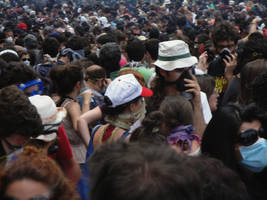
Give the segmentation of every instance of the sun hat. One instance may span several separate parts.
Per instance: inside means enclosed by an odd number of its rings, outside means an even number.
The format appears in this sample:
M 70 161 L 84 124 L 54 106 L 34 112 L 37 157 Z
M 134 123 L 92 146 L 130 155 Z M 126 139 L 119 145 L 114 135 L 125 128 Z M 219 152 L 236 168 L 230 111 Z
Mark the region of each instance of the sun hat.
M 167 41 L 159 43 L 159 49 L 158 60 L 153 64 L 156 66 L 162 69 L 167 71 L 171 71 L 175 69 L 191 67 L 192 66 L 198 62 L 197 58 L 193 56 L 191 56 L 189 49 L 188 44 L 181 40 L 174 40 L 170 41 Z
M 105 96 L 108 97 L 112 104 L 111 107 L 115 107 L 129 102 L 140 96 L 145 97 L 149 97 L 153 95 L 153 92 L 149 89 L 141 86 L 139 82 L 136 79 L 133 74 L 127 74 L 118 77 L 111 82 L 108 86 L 105 93 Z
M 64 108 L 60 107 L 56 107 L 56 105 L 52 99 L 48 96 L 44 95 L 36 95 L 34 96 L 29 97 L 30 102 L 35 106 L 39 115 L 42 120 L 42 124 L 44 125 L 44 131 L 48 134 L 38 136 L 38 137 L 34 139 L 37 139 L 49 142 L 55 139 L 57 135 L 56 133 L 59 126 L 62 121 L 66 116 L 66 111 Z

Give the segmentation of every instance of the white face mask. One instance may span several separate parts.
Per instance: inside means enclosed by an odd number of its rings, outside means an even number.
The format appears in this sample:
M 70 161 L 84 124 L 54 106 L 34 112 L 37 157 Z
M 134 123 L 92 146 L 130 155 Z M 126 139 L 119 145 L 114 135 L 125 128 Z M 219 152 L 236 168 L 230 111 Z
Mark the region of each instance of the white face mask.
M 30 66 L 30 61 L 28 60 L 24 60 L 26 61 L 23 61 L 25 65 Z
M 8 39 L 7 37 L 5 41 L 9 43 L 12 43 L 13 42 L 13 38 L 12 37 L 8 37 Z

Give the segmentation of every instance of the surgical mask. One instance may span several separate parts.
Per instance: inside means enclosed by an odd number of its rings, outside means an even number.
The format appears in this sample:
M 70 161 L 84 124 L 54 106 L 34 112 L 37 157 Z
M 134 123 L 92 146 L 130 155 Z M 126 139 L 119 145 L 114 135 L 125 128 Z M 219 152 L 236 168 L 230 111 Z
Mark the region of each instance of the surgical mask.
M 5 41 L 8 43 L 12 43 L 13 42 L 13 38 L 12 37 L 8 37 L 8 39 L 7 37 Z
M 24 60 L 26 61 L 23 61 L 24 64 L 28 66 L 30 66 L 30 61 L 28 60 Z
M 242 165 L 254 172 L 258 172 L 262 171 L 266 166 L 267 168 L 267 140 L 260 138 L 253 144 L 249 146 L 240 146 L 239 148 L 241 155 L 243 159 L 241 162 Z

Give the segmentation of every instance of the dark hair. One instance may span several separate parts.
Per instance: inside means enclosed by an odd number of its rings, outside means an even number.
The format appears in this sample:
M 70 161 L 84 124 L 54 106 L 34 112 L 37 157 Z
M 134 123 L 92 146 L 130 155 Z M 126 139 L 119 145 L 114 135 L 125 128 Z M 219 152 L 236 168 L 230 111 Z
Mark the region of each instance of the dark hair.
M 191 104 L 185 97 L 178 95 L 174 95 L 176 96 L 166 96 L 162 102 L 159 109 L 164 115 L 164 124 L 165 122 L 167 128 L 171 130 L 172 129 L 178 126 L 183 125 L 188 125 L 193 124 L 193 109 Z
M 135 129 L 133 133 L 131 134 L 130 141 L 133 142 L 137 141 L 139 142 L 158 143 L 162 144 L 163 143 L 167 143 L 166 136 L 163 132 L 162 128 L 162 124 L 164 120 L 164 115 L 162 112 L 158 111 L 154 111 L 150 113 L 143 119 L 142 124 L 139 128 Z
M 65 177 L 63 173 L 57 164 L 54 160 L 49 158 L 43 153 L 39 150 L 33 147 L 26 147 L 23 152 L 18 159 L 9 165 L 3 170 L 1 171 L 0 178 L 0 199 L 4 199 L 6 193 L 9 186 L 16 181 L 27 179 L 33 180 L 45 184 L 50 191 L 51 195 L 50 200 L 63 200 L 67 199 L 74 200 L 78 200 L 78 196 L 74 189 L 74 186 L 71 185 Z
M 160 33 L 159 29 L 156 27 L 152 27 L 149 31 L 149 38 L 152 39 L 159 39 Z
M 213 77 L 209 75 L 197 75 L 196 77 L 201 89 L 201 91 L 205 92 L 207 96 L 207 99 L 209 99 L 209 97 L 213 94 L 215 86 L 215 81 L 214 77 Z
M 58 53 L 60 46 L 60 44 L 56 38 L 52 37 L 47 37 L 43 42 L 42 46 L 43 52 L 43 54 L 48 54 L 52 57 L 56 57 Z
M 260 41 L 264 40 L 264 37 L 262 33 L 258 32 L 254 32 L 252 33 L 248 36 L 248 40 L 253 41 L 251 40 L 255 41 L 260 40 Z
M 267 106 L 266 101 L 267 103 L 267 97 L 266 93 L 267 89 L 267 73 L 265 72 L 266 73 L 259 74 L 254 80 L 252 84 L 252 97 L 255 103 L 265 112 L 267 111 Z
M 119 64 L 121 57 L 121 52 L 118 44 L 114 43 L 105 43 L 101 48 L 99 56 L 100 65 L 105 69 L 108 77 L 110 76 L 110 73 L 116 71 L 120 70 L 120 66 Z
M 19 60 L 19 56 L 14 54 L 15 53 L 5 52 L 7 53 L 3 53 L 0 57 L 2 59 L 6 62 L 8 63 L 11 62 L 18 62 Z M 17 52 L 13 49 L 2 49 L 1 51 L 7 50 L 11 50 Z
M 210 121 L 205 130 L 202 139 L 201 148 L 201 152 L 205 155 L 221 160 L 225 165 L 234 170 L 237 170 L 238 166 L 238 161 L 236 157 L 234 148 L 237 140 L 237 134 L 239 130 L 241 123 L 241 116 L 242 108 L 239 106 L 234 104 L 230 104 L 222 107 L 218 110 Z
M 0 120 L 1 121 L 0 126 L 1 138 L 5 138 L 10 136 L 15 133 L 28 138 L 37 136 L 41 134 L 43 130 L 42 122 L 38 113 L 35 107 L 30 102 L 27 96 L 19 89 L 15 86 L 10 86 L 0 89 Z
M 84 48 L 85 47 L 85 43 L 84 40 L 86 40 L 82 37 L 76 36 L 71 36 L 73 37 L 69 38 L 66 44 L 66 48 L 71 48 L 73 50 L 80 50 Z
M 91 175 L 90 184 L 92 186 L 91 193 L 91 200 L 102 200 L 106 199 L 115 200 L 137 200 L 139 199 L 148 200 L 152 199 L 157 200 L 168 199 L 166 200 L 182 199 L 193 200 L 200 199 L 201 195 L 200 185 L 200 181 L 198 176 L 193 169 L 188 167 L 185 163 L 186 157 L 182 156 L 166 145 L 160 145 L 128 143 L 110 143 L 112 144 L 103 145 L 95 151 L 90 160 L 89 163 Z
M 247 63 L 253 61 L 257 59 L 261 59 L 266 58 L 267 60 L 267 52 L 266 50 L 267 46 L 267 42 L 264 40 L 249 40 L 242 46 L 244 47 L 240 48 L 237 62 L 237 66 L 236 68 L 239 73 Z
M 56 66 L 52 68 L 49 75 L 51 79 L 55 85 L 57 93 L 62 97 L 63 97 L 72 92 L 75 86 L 79 81 L 83 81 L 83 71 L 82 67 L 74 64 L 67 64 L 69 65 L 61 66 Z
M 102 110 L 103 114 L 108 115 L 116 115 L 120 114 L 125 111 L 126 108 L 130 106 L 130 104 L 137 103 L 141 97 L 140 96 L 134 99 L 129 102 L 119 105 L 115 107 L 111 107 L 112 103 L 110 99 L 106 96 L 104 96 L 104 104 L 102 108 Z
M 8 81 L 9 81 L 7 73 L 8 73 L 7 67 L 7 63 L 2 59 L 0 57 L 0 90 L 3 86 L 4 87 L 8 85 Z
M 161 42 L 158 39 L 150 39 L 146 41 L 145 44 L 146 50 L 150 55 L 153 60 L 157 60 L 158 58 L 158 57 L 159 42 Z
M 263 73 L 267 72 L 267 60 L 263 59 L 258 59 L 256 60 L 255 60 L 246 64 L 241 71 L 240 78 L 241 88 L 241 92 L 239 98 L 239 103 L 247 105 L 253 101 L 252 96 L 252 92 L 251 84 L 257 76 Z
M 236 30 L 233 25 L 232 25 L 228 22 L 225 21 L 217 24 L 216 25 L 212 33 L 212 39 L 215 46 L 219 43 L 217 42 L 226 41 L 234 41 L 234 42 L 236 45 L 239 38 L 238 32 Z
M 98 37 L 96 41 L 98 41 L 96 42 L 102 45 L 106 44 L 107 43 L 111 43 L 116 42 L 116 40 L 114 36 L 115 35 L 108 34 L 104 34 L 102 35 L 99 37 Z
M 31 68 L 27 66 L 22 62 L 12 62 L 8 64 L 6 71 L 6 75 L 8 78 L 8 82 L 7 80 L 6 86 L 8 85 L 24 83 L 31 81 L 32 81 L 39 78 L 39 75 Z
M 86 70 L 85 79 L 87 82 L 88 80 L 88 79 L 94 82 L 98 80 L 98 79 L 105 78 L 106 78 L 106 73 L 104 69 L 105 68 L 100 67 L 102 66 L 94 65 L 89 66 Z
M 220 200 L 248 200 L 248 195 L 245 184 L 243 183 L 238 174 L 233 171 L 227 167 L 220 161 L 216 159 L 203 156 L 198 157 L 190 157 L 187 164 L 191 167 L 196 170 L 196 171 L 200 177 L 201 181 L 201 187 L 203 200 L 209 200 L 213 199 Z
M 126 50 L 127 56 L 128 54 L 129 61 L 141 61 L 143 58 L 145 54 L 145 46 L 143 41 L 136 39 L 132 40 L 134 41 L 130 41 L 127 43 Z

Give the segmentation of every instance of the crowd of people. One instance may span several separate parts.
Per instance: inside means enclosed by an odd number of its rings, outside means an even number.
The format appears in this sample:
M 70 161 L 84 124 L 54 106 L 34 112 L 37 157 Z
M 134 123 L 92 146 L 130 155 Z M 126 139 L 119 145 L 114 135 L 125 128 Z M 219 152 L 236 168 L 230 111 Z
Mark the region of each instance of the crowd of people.
M 33 200 L 90 200 L 141 200 L 174 199 L 197 200 L 265 200 L 267 196 L 267 97 L 267 2 L 263 0 L 242 1 L 194 0 L 78 0 L 41 0 L 0 0 L 0 199 Z

